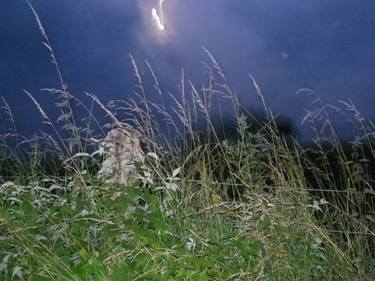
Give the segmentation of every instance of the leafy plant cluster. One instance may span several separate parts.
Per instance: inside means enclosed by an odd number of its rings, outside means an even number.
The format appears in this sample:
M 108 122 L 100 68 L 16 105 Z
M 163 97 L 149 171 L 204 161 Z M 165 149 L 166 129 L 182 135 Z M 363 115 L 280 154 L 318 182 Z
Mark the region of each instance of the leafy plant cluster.
M 49 181 L 44 181 L 49 188 L 21 186 L 10 182 L 1 185 L 0 226 L 0 271 L 3 280 L 209 280 L 320 280 L 333 272 L 338 273 L 334 252 L 325 247 L 325 243 L 317 230 L 298 224 L 298 211 L 290 209 L 287 214 L 275 215 L 289 209 L 271 195 L 268 199 L 256 194 L 248 204 L 225 203 L 212 206 L 212 210 L 198 213 L 192 208 L 179 209 L 177 200 L 168 200 L 168 207 L 162 204 L 164 196 L 159 192 L 161 183 L 155 183 L 151 192 L 140 187 L 141 183 L 133 186 L 121 186 L 106 188 L 88 177 L 89 191 L 82 193 L 74 189 L 77 183 L 70 182 L 64 187 Z M 293 223 L 288 219 L 294 216 Z M 309 216 L 303 219 L 313 219 Z

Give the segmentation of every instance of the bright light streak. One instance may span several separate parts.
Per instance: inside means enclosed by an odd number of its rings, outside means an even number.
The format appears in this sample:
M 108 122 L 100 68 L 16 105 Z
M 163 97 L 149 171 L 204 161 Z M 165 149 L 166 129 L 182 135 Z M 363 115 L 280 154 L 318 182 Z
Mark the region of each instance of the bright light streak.
M 156 26 L 160 31 L 164 31 L 165 29 L 165 27 L 162 22 L 161 19 L 158 14 L 155 8 L 153 8 L 152 11 L 152 16 L 154 23 Z
M 155 8 L 153 8 L 151 12 L 152 16 L 152 18 L 156 27 L 157 27 L 159 31 L 164 31 L 165 29 L 164 20 L 163 3 L 166 0 L 159 0 L 159 4 L 160 16 Z

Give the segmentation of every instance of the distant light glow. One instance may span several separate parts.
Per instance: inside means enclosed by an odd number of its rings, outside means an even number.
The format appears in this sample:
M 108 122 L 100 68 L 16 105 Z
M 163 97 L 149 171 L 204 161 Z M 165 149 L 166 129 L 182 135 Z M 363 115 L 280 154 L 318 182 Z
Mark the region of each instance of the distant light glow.
M 165 0 L 159 0 L 159 3 L 160 17 L 157 11 L 157 9 L 153 8 L 151 12 L 153 21 L 158 30 L 162 32 L 163 31 L 165 30 L 164 17 L 163 6 L 163 2 L 164 4 Z

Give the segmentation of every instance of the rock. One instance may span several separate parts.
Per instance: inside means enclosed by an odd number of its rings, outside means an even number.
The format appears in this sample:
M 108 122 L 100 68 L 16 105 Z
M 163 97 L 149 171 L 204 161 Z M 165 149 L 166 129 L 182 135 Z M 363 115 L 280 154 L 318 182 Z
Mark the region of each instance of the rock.
M 106 155 L 98 174 L 99 178 L 104 178 L 108 184 L 113 184 L 115 183 L 128 185 L 134 182 L 137 178 L 137 168 L 144 163 L 145 155 L 142 149 L 141 142 L 141 133 L 136 129 L 127 126 L 111 130 L 107 135 L 104 141 L 106 147 L 110 147 Z

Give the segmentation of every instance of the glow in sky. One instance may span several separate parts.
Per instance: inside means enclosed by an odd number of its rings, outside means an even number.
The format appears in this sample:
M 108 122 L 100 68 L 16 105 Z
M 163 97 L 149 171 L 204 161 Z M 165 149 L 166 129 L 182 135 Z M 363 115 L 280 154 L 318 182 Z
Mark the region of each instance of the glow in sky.
M 157 27 L 159 31 L 164 31 L 165 29 L 164 21 L 163 8 L 163 2 L 166 0 L 160 0 L 159 3 L 160 16 L 155 8 L 152 9 L 152 18 L 156 27 Z

